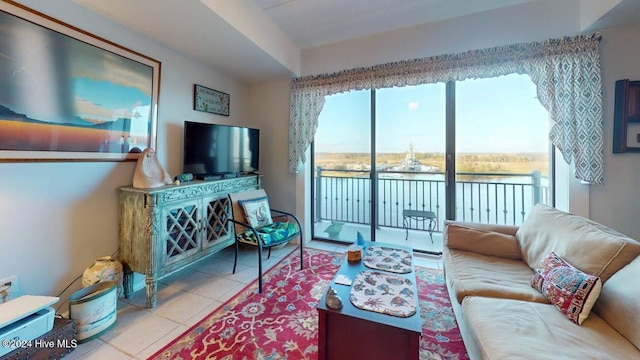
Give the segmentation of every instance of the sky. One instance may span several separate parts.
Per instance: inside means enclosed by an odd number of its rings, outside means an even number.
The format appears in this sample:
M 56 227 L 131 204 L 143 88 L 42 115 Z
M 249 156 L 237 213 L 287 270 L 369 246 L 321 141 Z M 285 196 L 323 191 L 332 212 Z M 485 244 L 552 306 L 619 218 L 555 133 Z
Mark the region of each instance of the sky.
M 111 121 L 149 111 L 152 101 L 153 61 L 145 60 L 140 56 L 112 46 L 110 50 L 104 50 L 100 46 L 110 48 L 96 40 L 97 46 L 75 39 L 61 32 L 53 31 L 11 15 L 0 12 L 0 86 L 0 104 L 20 114 L 24 114 L 33 119 L 55 123 L 69 122 L 74 115 L 90 120 Z M 146 113 L 147 127 L 150 117 Z
M 456 83 L 456 151 L 460 153 L 490 153 L 548 152 L 549 144 L 548 140 L 549 126 L 548 113 L 537 99 L 535 86 L 528 75 L 514 74 L 495 78 L 466 80 Z M 404 154 L 412 143 L 416 152 L 445 152 L 445 83 L 376 90 L 376 122 L 377 152 L 382 153 L 392 152 Z M 370 152 L 370 90 L 363 90 L 327 96 L 319 120 L 319 124 L 315 139 L 315 152 Z
M 93 80 L 89 78 L 73 78 L 74 87 L 73 91 L 75 95 L 75 108 L 77 116 L 104 121 L 114 121 L 120 118 L 129 118 L 142 117 L 147 120 L 149 119 L 149 112 L 151 97 L 136 87 L 124 85 L 102 80 Z M 145 108 L 146 112 L 142 114 L 132 114 L 136 108 L 140 112 L 139 108 Z

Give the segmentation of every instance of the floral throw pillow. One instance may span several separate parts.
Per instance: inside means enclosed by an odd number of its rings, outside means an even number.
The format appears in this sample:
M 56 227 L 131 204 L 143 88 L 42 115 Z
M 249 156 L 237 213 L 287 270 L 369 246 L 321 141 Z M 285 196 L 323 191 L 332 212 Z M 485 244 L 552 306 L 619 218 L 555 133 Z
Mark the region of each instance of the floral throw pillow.
M 587 318 L 595 302 L 599 296 L 601 290 L 602 284 L 599 277 L 587 274 L 575 268 L 553 252 L 551 252 L 540 264 L 536 269 L 533 277 L 531 281 L 531 286 L 539 291 L 564 314 L 571 321 L 579 325 Z
M 273 220 L 271 214 L 269 203 L 267 197 L 262 197 L 254 199 L 246 200 L 240 200 L 239 203 L 242 207 L 244 211 L 246 220 L 248 224 L 255 228 L 260 228 L 264 226 L 272 224 Z

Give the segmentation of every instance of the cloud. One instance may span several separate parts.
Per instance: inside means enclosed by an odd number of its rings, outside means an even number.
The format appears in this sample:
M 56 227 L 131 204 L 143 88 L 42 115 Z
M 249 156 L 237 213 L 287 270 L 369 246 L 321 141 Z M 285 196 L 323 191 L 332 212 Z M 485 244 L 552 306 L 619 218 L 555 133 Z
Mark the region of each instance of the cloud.
M 70 61 L 72 62 L 71 68 L 73 77 L 82 77 L 97 81 L 106 81 L 123 86 L 137 88 L 146 95 L 151 96 L 152 89 L 151 84 L 151 80 L 153 69 L 149 66 L 97 48 L 80 43 L 75 43 L 73 47 L 73 53 L 79 55 L 71 57 Z
M 131 118 L 131 110 L 123 108 L 117 109 L 113 109 L 105 108 L 86 99 L 80 97 L 76 97 L 75 101 L 76 113 L 85 118 L 96 119 L 103 121 L 114 121 L 120 118 Z

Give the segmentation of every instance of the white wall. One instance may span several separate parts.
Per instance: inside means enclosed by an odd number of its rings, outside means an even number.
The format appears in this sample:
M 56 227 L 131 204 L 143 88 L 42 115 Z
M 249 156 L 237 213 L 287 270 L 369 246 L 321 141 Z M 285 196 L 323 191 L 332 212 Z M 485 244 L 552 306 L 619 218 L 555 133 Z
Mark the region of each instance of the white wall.
M 518 43 L 541 41 L 548 39 L 580 34 L 580 15 L 575 10 L 578 0 L 569 0 L 560 2 L 551 0 L 542 0 L 534 2 L 518 5 L 444 21 L 416 26 L 381 34 L 304 50 L 302 54 L 302 69 L 303 75 L 330 73 L 346 69 L 369 66 L 402 60 L 456 53 Z M 588 190 L 575 181 L 565 178 L 566 182 L 560 185 L 571 190 L 571 194 L 563 203 L 562 209 L 585 216 L 589 216 L 589 207 Z M 307 185 L 299 182 L 298 187 Z
M 56 295 L 98 257 L 114 253 L 118 245 L 118 220 L 117 187 L 131 184 L 135 163 L 105 163 L 79 162 L 39 163 L 0 163 L 0 280 L 18 273 L 24 294 Z M 309 171 L 294 175 L 287 172 L 288 146 L 289 86 L 287 80 L 275 81 L 249 87 L 90 12 L 70 1 L 46 1 L 28 0 L 23 3 L 61 20 L 161 61 L 162 71 L 157 149 L 160 161 L 173 176 L 181 171 L 182 143 L 182 121 L 187 120 L 261 127 L 261 172 L 265 175 L 264 184 L 274 205 L 302 216 L 309 208 L 308 198 Z M 579 26 L 578 15 L 567 13 L 566 2 L 544 0 L 526 6 L 485 13 L 475 18 L 471 17 L 396 31 L 387 34 L 304 50 L 301 64 L 304 74 L 317 74 L 411 58 L 458 52 L 518 42 L 536 41 L 567 35 L 575 35 Z M 640 228 L 636 219 L 640 197 L 634 189 L 640 177 L 640 154 L 611 154 L 614 81 L 621 78 L 640 79 L 640 50 L 637 45 L 640 37 L 640 25 L 605 30 L 602 46 L 605 124 L 605 186 L 591 186 L 590 214 L 593 219 L 640 239 Z M 194 82 L 231 94 L 231 117 L 224 117 L 192 110 L 192 87 Z M 508 28 L 495 26 L 505 17 L 514 20 Z
M 304 181 L 296 181 L 303 178 L 305 174 L 289 174 L 288 169 L 289 107 L 290 100 L 289 79 L 285 80 L 274 81 L 252 86 L 249 93 L 249 100 L 250 117 L 255 122 L 254 126 L 261 129 L 261 142 L 260 146 L 261 156 L 259 172 L 264 175 L 263 180 L 263 187 L 269 196 L 270 203 L 272 207 L 297 214 L 303 224 L 306 235 L 306 242 L 310 239 L 311 224 L 304 210 L 305 200 L 309 198 L 298 193 L 295 185 L 299 182 L 304 185 Z
M 269 195 L 271 204 L 276 208 L 288 211 L 296 210 L 292 206 L 295 202 L 295 195 L 285 187 L 279 186 L 283 182 L 291 181 L 293 175 L 288 173 L 289 100 L 289 80 L 280 80 L 252 86 L 249 93 L 248 107 L 250 111 L 250 117 L 254 122 L 253 126 L 260 128 L 261 134 L 260 151 L 261 155 L 259 172 L 264 175 L 263 180 L 263 186 Z
M 303 50 L 302 55 L 302 75 L 311 75 L 334 72 L 346 69 L 376 65 L 396 61 L 446 54 L 451 54 L 503 45 L 525 42 L 540 41 L 551 38 L 579 34 L 580 17 L 575 11 L 575 0 L 558 1 L 554 0 L 541 0 L 522 5 L 509 7 L 439 22 L 415 26 L 386 33 Z
M 379 35 L 303 50 L 302 59 L 302 75 L 330 73 L 341 70 L 421 57 L 455 53 L 507 44 L 536 41 L 580 34 L 580 17 L 568 3 L 575 0 L 561 2 L 545 0 L 453 20 L 407 28 Z M 640 81 L 640 50 L 638 46 L 640 37 L 640 26 L 604 29 L 601 52 L 604 94 L 605 156 L 605 185 L 586 186 L 573 179 L 562 185 L 572 189 L 569 197 L 563 200 L 563 205 L 568 211 L 588 217 L 640 240 L 640 227 L 636 216 L 640 213 L 640 192 L 635 190 L 635 185 L 640 183 L 640 154 L 612 154 L 612 139 L 614 90 L 615 80 L 626 78 Z M 301 195 L 308 191 L 309 180 L 302 176 L 285 175 L 278 173 L 276 183 L 282 193 L 290 191 Z M 288 103 L 254 109 L 267 118 L 282 122 L 277 128 L 283 128 L 289 117 L 284 115 L 284 108 Z M 289 97 L 289 91 L 278 84 L 270 86 L 264 84 L 258 87 L 252 87 L 251 97 L 274 96 L 273 91 L 283 91 Z M 296 197 L 298 214 L 308 210 L 309 204 Z M 277 133 L 274 140 L 288 147 L 286 133 Z M 510 24 L 503 26 L 505 19 L 514 19 Z M 307 163 L 306 175 L 311 173 Z
M 640 190 L 635 186 L 640 186 L 640 153 L 612 154 L 614 101 L 615 97 L 615 81 L 622 79 L 640 80 L 640 24 L 635 25 L 608 29 L 603 30 L 603 39 L 601 43 L 601 59 L 603 87 L 603 105 L 605 129 L 604 135 L 605 139 L 604 159 L 605 165 L 605 185 L 590 187 L 590 207 L 591 218 L 635 238 L 640 240 Z
M 118 214 L 117 187 L 131 184 L 135 166 L 134 162 L 58 162 L 53 163 L 31 162 L 27 163 L 0 163 L 0 279 L 18 274 L 23 294 L 56 295 L 98 257 L 115 253 L 118 247 Z M 162 62 L 157 151 L 159 159 L 172 176 L 182 171 L 182 124 L 184 120 L 241 125 L 248 125 L 248 87 L 214 70 L 191 60 L 148 39 L 84 9 L 71 1 L 45 1 L 29 0 L 22 3 L 53 17 L 158 60 Z M 225 117 L 193 110 L 193 83 L 199 84 L 228 93 L 231 98 L 230 117 Z

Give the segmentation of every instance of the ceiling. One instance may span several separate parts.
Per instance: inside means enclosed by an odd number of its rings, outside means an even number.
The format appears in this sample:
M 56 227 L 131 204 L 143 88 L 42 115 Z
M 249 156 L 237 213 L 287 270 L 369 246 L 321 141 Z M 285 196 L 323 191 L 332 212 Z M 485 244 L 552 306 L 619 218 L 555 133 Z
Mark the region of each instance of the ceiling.
M 178 51 L 194 58 L 246 83 L 253 83 L 276 77 L 289 76 L 297 70 L 268 48 L 274 46 L 280 50 L 288 47 L 297 53 L 298 64 L 301 49 L 313 47 L 416 25 L 464 16 L 508 6 L 514 6 L 542 0 L 235 0 L 231 3 L 227 0 L 67 0 L 73 1 Z M 639 4 L 639 0 L 606 0 L 610 1 Z M 629 11 L 619 11 L 618 17 L 629 17 Z M 609 25 L 616 20 L 606 19 L 605 24 Z M 277 29 L 265 35 L 264 29 Z M 599 0 L 580 0 L 585 1 L 603 1 Z
M 471 14 L 538 0 L 418 0 L 252 0 L 302 49 L 412 26 Z

